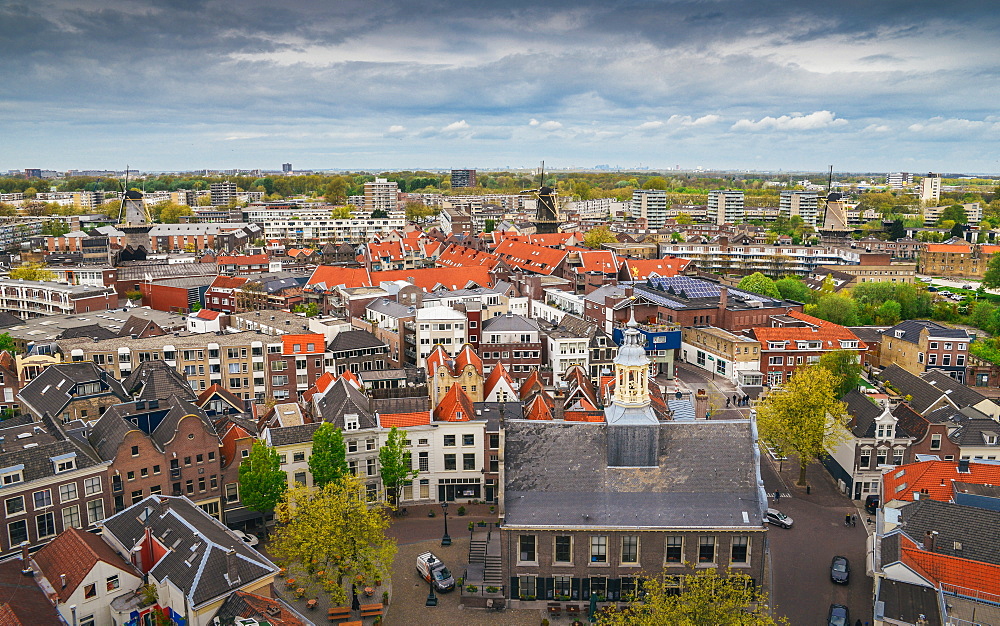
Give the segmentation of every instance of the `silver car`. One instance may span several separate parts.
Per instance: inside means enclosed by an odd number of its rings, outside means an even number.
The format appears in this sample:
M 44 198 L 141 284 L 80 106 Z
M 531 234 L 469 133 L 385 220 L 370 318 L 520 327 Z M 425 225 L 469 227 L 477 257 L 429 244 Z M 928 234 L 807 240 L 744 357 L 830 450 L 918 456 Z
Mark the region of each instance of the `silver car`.
M 785 528 L 791 528 L 793 524 L 793 519 L 773 508 L 767 508 L 765 516 L 765 522 Z

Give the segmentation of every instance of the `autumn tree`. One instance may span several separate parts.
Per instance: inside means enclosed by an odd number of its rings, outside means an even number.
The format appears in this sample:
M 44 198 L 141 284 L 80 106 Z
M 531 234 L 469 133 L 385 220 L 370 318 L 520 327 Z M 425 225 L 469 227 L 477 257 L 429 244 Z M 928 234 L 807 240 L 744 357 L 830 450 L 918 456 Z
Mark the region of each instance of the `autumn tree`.
M 600 226 L 587 232 L 582 243 L 587 247 L 593 249 L 597 249 L 602 248 L 604 243 L 617 243 L 618 239 L 608 226 Z
M 399 495 L 399 490 L 404 484 L 417 476 L 418 472 L 412 469 L 411 453 L 406 449 L 406 431 L 392 427 L 388 434 L 386 442 L 379 450 L 379 460 L 381 475 L 386 491 L 387 502 L 394 506 L 398 505 Z
M 781 294 L 775 285 L 774 281 L 760 272 L 756 272 L 743 278 L 737 286 L 738 289 L 755 293 L 774 299 L 781 299 Z
M 675 217 L 675 222 L 679 225 L 690 225 L 694 223 L 694 221 L 691 215 L 686 213 L 680 213 Z
M 280 459 L 276 450 L 259 440 L 254 440 L 250 455 L 241 462 L 238 470 L 240 499 L 246 508 L 261 513 L 262 522 L 265 513 L 275 509 L 287 488 L 287 479 L 285 473 L 280 468 Z
M 388 580 L 397 546 L 386 534 L 389 523 L 384 506 L 366 502 L 364 485 L 356 478 L 348 477 L 328 483 L 318 490 L 300 486 L 290 489 L 277 507 L 276 516 L 279 526 L 269 547 L 279 564 L 290 569 L 306 569 L 298 579 L 310 593 L 325 592 L 329 597 L 331 606 L 344 605 L 349 599 L 347 583 L 359 577 L 365 581 Z
M 427 207 L 424 203 L 417 201 L 410 201 L 405 204 L 405 212 L 407 221 L 416 222 L 421 221 L 434 216 L 437 212 L 433 207 Z
M 159 212 L 159 221 L 164 224 L 171 223 L 180 223 L 180 216 L 188 216 L 193 215 L 193 210 L 188 206 L 179 205 L 170 201 L 162 207 Z
M 622 609 L 606 609 L 597 615 L 598 626 L 772 626 L 787 625 L 787 620 L 769 615 L 767 597 L 746 573 L 729 571 L 727 576 L 720 576 L 716 567 L 697 570 L 690 569 L 679 575 L 665 572 L 642 581 L 641 592 Z
M 308 465 L 315 485 L 321 487 L 346 477 L 349 473 L 346 457 L 346 447 L 341 430 L 329 422 L 325 422 L 314 432 L 312 452 L 308 460 Z
M 757 418 L 761 438 L 782 450 L 795 452 L 799 458 L 800 472 L 797 485 L 806 486 L 806 470 L 809 464 L 842 441 L 847 432 L 836 424 L 847 420 L 846 406 L 837 399 L 836 392 L 839 381 L 831 371 L 818 365 L 805 365 L 796 369 L 794 373 L 780 388 L 772 390 L 758 407 Z
M 9 274 L 10 279 L 17 279 L 35 281 L 53 281 L 58 277 L 55 273 L 47 269 L 44 264 L 36 263 L 27 263 L 11 270 Z

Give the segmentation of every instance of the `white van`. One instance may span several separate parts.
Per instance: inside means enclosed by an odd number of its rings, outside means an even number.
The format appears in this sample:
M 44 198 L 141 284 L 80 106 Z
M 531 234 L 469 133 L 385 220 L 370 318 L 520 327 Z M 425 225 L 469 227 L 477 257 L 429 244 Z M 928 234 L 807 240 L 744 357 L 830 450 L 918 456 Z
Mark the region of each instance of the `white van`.
M 416 570 L 418 575 L 428 582 L 432 582 L 436 590 L 440 592 L 446 592 L 455 589 L 455 581 L 451 573 L 441 560 L 431 553 L 427 552 L 418 556 L 416 562 Z

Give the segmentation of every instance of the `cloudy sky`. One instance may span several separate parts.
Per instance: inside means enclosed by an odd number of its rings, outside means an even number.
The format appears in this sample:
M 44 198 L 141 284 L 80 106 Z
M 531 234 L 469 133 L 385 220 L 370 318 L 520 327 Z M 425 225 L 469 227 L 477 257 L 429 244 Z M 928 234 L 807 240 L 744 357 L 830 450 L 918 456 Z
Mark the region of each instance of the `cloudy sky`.
M 609 0 L 485 2 L 481 0 L 267 0 L 0 0 L 0 170 L 36 167 L 55 169 L 123 168 L 126 163 L 145 171 L 208 168 L 277 168 L 287 160 L 297 168 L 372 169 L 534 167 L 542 159 L 554 167 L 591 167 L 598 164 L 625 167 L 825 170 L 832 163 L 837 171 L 927 171 L 1000 173 L 1000 5 L 990 0 L 907 0 Z

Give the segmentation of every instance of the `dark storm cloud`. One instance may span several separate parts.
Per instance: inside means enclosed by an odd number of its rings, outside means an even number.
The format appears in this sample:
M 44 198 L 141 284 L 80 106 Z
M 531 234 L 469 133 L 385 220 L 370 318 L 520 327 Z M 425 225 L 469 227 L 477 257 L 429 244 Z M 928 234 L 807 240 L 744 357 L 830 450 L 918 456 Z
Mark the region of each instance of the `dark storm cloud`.
M 52 161 L 52 167 L 87 167 L 109 134 L 135 138 L 151 168 L 186 167 L 192 143 L 203 158 L 254 165 L 300 153 L 340 159 L 311 166 L 365 166 L 349 161 L 352 154 L 389 165 L 394 158 L 445 166 L 457 153 L 484 160 L 509 152 L 505 142 L 587 163 L 611 161 L 603 153 L 648 163 L 657 159 L 736 166 L 733 155 L 763 153 L 773 167 L 793 167 L 800 155 L 783 144 L 789 133 L 802 135 L 802 143 L 858 156 L 858 167 L 875 167 L 870 128 L 893 135 L 892 147 L 881 147 L 881 159 L 924 158 L 923 142 L 955 140 L 978 143 L 965 151 L 967 164 L 996 162 L 988 141 L 998 82 L 997 10 L 980 2 L 927 3 L 758 0 L 526 2 L 361 2 L 141 0 L 56 1 L 0 6 L 0 54 L 13 79 L 0 86 L 0 135 L 5 158 L 0 167 L 23 167 L 21 153 Z M 69 134 L 80 142 L 53 152 L 46 152 Z M 671 137 L 669 156 L 661 142 Z

